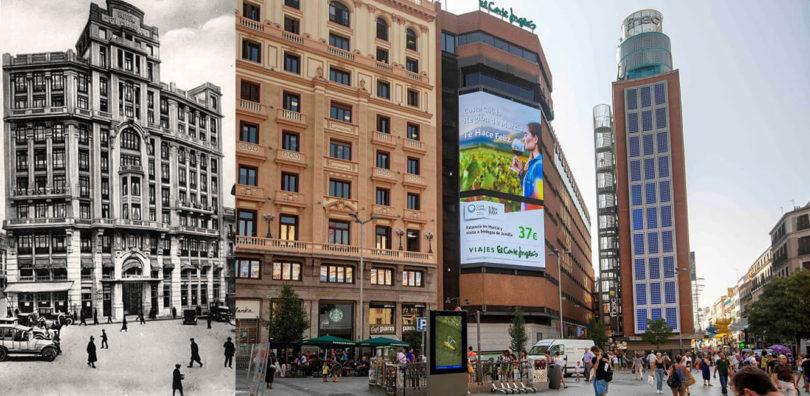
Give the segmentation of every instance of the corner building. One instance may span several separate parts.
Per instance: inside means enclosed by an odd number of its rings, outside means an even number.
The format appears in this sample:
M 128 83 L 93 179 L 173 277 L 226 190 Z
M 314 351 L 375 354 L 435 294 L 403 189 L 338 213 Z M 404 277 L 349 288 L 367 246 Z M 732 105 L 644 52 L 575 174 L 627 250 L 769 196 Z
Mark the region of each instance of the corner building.
M 88 315 L 110 316 L 115 320 L 142 311 L 147 316 L 154 307 L 157 316 L 171 315 L 173 306 L 178 311 L 224 300 L 226 286 L 221 225 L 221 91 L 209 82 L 187 91 L 160 82 L 160 46 L 158 28 L 143 24 L 144 13 L 124 1 L 108 0 L 105 8 L 91 3 L 89 19 L 73 51 L 2 56 L 6 124 L 4 131 L 7 231 L 10 247 L 8 251 L 8 293 L 11 306 L 23 312 L 78 312 Z
M 447 310 L 459 305 L 470 313 L 468 333 L 469 345 L 477 347 L 475 311 L 480 311 L 481 320 L 480 349 L 484 351 L 502 351 L 509 347 L 508 329 L 515 307 L 521 307 L 526 320 L 527 350 L 538 340 L 560 336 L 560 287 L 562 296 L 562 316 L 565 337 L 577 338 L 586 336 L 586 326 L 593 314 L 594 273 L 591 258 L 590 216 L 551 123 L 554 117 L 552 97 L 552 76 L 538 37 L 533 33 L 480 10 L 459 15 L 441 11 L 439 17 L 441 59 L 442 187 L 442 236 L 440 244 L 443 261 L 441 302 Z M 487 262 L 461 266 L 459 207 L 459 97 L 474 92 L 484 92 L 542 112 L 541 142 L 544 198 L 545 270 L 504 268 Z M 556 257 L 550 253 L 556 250 L 560 252 L 561 260 L 559 272 Z
M 435 253 L 437 228 L 437 149 L 435 4 L 430 1 L 392 0 L 377 1 L 265 0 L 241 0 L 237 2 L 236 32 L 237 60 L 237 152 L 236 219 L 237 317 L 241 343 L 267 342 L 268 336 L 260 320 L 267 320 L 283 283 L 291 285 L 301 299 L 310 322 L 305 338 L 327 334 L 352 339 L 381 335 L 401 337 L 403 332 L 415 329 L 415 319 L 436 306 L 438 261 Z
M 616 196 L 618 212 L 619 254 L 623 335 L 629 345 L 651 349 L 655 346 L 640 345 L 640 337 L 651 320 L 664 319 L 678 336 L 661 349 L 678 349 L 681 337 L 686 347 L 694 332 L 691 289 L 685 167 L 679 70 L 673 69 L 669 37 L 662 32 L 662 15 L 656 10 L 640 10 L 624 19 L 618 53 L 618 76 L 612 87 L 615 138 Z

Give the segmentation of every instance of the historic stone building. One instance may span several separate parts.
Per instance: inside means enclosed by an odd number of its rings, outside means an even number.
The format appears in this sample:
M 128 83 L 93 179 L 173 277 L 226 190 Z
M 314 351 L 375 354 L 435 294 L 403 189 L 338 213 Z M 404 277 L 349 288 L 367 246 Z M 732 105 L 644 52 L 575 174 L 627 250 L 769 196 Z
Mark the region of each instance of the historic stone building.
M 143 24 L 144 12 L 120 0 L 107 0 L 105 8 L 91 3 L 88 23 L 71 51 L 2 56 L 5 109 L 4 135 L 7 219 L 4 224 L 9 240 L 7 289 L 10 305 L 22 312 L 75 311 L 118 319 L 143 309 L 144 314 L 170 315 L 172 308 L 196 307 L 223 300 L 226 292 L 222 213 L 221 90 L 208 82 L 186 91 L 160 81 L 160 46 L 158 28 Z

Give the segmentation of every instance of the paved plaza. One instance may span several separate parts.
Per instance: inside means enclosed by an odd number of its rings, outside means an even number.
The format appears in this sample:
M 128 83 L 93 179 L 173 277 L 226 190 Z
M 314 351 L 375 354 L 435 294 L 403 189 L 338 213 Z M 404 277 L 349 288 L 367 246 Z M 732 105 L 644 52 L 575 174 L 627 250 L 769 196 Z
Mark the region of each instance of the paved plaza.
M 119 332 L 121 323 L 93 326 L 67 326 L 62 329 L 62 353 L 52 362 L 47 362 L 31 357 L 11 357 L 5 362 L 0 363 L 0 395 L 171 395 L 172 373 L 175 364 L 181 364 L 181 372 L 185 374 L 184 387 L 185 395 L 232 395 L 234 387 L 234 370 L 223 368 L 224 357 L 223 345 L 227 337 L 233 337 L 233 325 L 215 322 L 209 331 L 203 319 L 195 326 L 181 326 L 181 320 L 165 320 L 149 321 L 144 325 L 138 324 L 133 318 L 128 324 L 129 332 Z M 197 364 L 192 368 L 187 368 L 190 356 L 190 337 L 197 342 L 204 365 L 201 369 Z M 95 369 L 88 367 L 86 348 L 91 335 L 95 337 L 98 361 Z M 101 349 L 101 329 L 107 330 L 110 349 Z
M 367 378 L 357 377 L 342 378 L 338 383 L 325 383 L 317 378 L 276 378 L 273 388 L 268 395 L 289 396 L 322 396 L 355 395 L 381 395 L 385 394 L 378 388 L 369 389 Z M 618 396 L 638 396 L 647 395 L 656 396 L 655 387 L 649 385 L 645 382 L 634 380 L 632 375 L 627 373 L 616 373 L 610 385 L 609 395 Z M 575 382 L 573 378 L 567 378 L 569 381 L 567 389 L 541 391 L 537 394 L 573 396 L 590 396 L 594 394 L 591 384 L 583 381 Z M 722 396 L 718 379 L 712 379 L 713 387 L 703 387 L 698 372 L 693 372 L 699 383 L 690 387 L 692 396 Z M 238 377 L 237 382 L 237 395 L 247 395 L 247 381 Z M 667 396 L 671 394 L 670 390 L 664 385 L 664 395 Z M 440 395 L 443 396 L 460 396 L 466 394 L 466 390 L 462 390 L 458 395 Z M 490 394 L 492 393 L 480 393 L 480 395 Z

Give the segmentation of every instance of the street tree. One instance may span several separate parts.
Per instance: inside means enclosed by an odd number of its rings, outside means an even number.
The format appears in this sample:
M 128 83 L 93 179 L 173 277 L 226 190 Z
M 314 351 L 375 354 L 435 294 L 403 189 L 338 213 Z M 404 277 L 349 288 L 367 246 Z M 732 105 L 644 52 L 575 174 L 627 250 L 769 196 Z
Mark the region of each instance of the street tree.
M 309 327 L 309 324 L 301 301 L 298 296 L 290 285 L 284 284 L 281 289 L 280 296 L 277 305 L 271 305 L 268 324 L 269 341 L 280 344 L 284 347 L 286 357 L 286 352 L 289 345 L 302 341 L 304 331 Z
M 508 330 L 511 340 L 511 348 L 514 353 L 518 354 L 525 349 L 525 345 L 527 341 L 527 336 L 525 330 L 525 321 L 522 310 L 517 306 L 514 310 L 514 314 L 511 325 L 510 325 Z
M 422 335 L 420 332 L 413 330 L 409 330 L 402 333 L 402 341 L 409 344 L 410 347 L 417 349 L 421 351 L 426 352 L 422 345 Z
M 666 342 L 672 334 L 672 328 L 668 325 L 664 319 L 657 319 L 648 321 L 648 326 L 645 332 L 641 336 L 642 341 L 649 344 L 655 345 L 655 349 L 659 350 L 661 344 Z
M 588 326 L 590 331 L 590 337 L 594 342 L 595 345 L 602 349 L 604 349 L 608 342 L 608 338 L 604 321 L 595 317 L 590 320 L 590 322 Z
M 748 315 L 748 320 L 751 331 L 768 342 L 781 342 L 798 346 L 801 338 L 810 336 L 810 282 L 810 271 L 799 271 L 788 277 L 784 278 L 774 277 L 764 287 L 762 295 L 752 305 Z

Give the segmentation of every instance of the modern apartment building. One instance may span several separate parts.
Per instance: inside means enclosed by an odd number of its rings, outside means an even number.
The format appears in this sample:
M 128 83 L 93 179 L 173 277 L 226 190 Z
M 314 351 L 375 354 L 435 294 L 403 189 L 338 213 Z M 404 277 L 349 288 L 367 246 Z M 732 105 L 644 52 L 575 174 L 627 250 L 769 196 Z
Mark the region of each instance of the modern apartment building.
M 434 237 L 438 232 L 437 113 L 436 7 L 432 1 L 396 0 L 238 0 L 237 5 L 237 128 L 236 243 L 238 340 L 243 343 L 264 342 L 268 336 L 260 321 L 269 319 L 273 303 L 283 284 L 292 285 L 302 301 L 310 322 L 305 338 L 328 334 L 353 339 L 382 335 L 401 337 L 404 331 L 414 330 L 416 319 L 436 307 L 439 265 Z
M 595 145 L 595 158 L 597 202 L 597 216 L 599 260 L 599 313 L 613 337 L 623 337 L 623 328 L 622 295 L 621 290 L 619 256 L 618 216 L 616 194 L 616 172 L 615 149 L 613 125 L 613 115 L 610 106 L 606 104 L 601 104 L 594 107 L 593 112 L 593 118 Z
M 541 338 L 559 337 L 562 318 L 565 337 L 586 337 L 585 327 L 593 314 L 594 274 L 591 261 L 589 215 L 553 127 L 552 76 L 539 39 L 535 34 L 487 13 L 478 11 L 457 15 L 442 10 L 439 14 L 441 82 L 441 163 L 442 187 L 440 256 L 443 260 L 441 301 L 447 310 L 459 306 L 472 314 L 480 310 L 480 349 L 490 351 L 507 349 L 509 344 L 507 330 L 517 306 L 526 317 L 527 347 Z M 541 232 L 536 236 L 540 246 L 535 257 L 528 261 L 480 258 L 472 259 L 469 252 L 476 249 L 463 240 L 472 236 L 468 210 L 481 203 L 490 212 L 505 219 L 514 212 L 527 223 L 538 220 Z M 473 150 L 490 150 L 480 163 L 506 155 L 506 166 L 493 165 L 500 173 L 491 177 L 479 172 L 462 158 L 462 135 L 479 137 L 502 133 L 506 126 L 520 131 L 532 147 L 525 146 L 517 139 L 509 141 L 514 145 L 506 153 L 496 144 L 478 145 Z M 533 156 L 542 156 L 542 181 L 534 182 L 542 187 L 529 196 L 525 192 L 534 185 L 508 189 L 510 180 L 525 172 L 507 168 L 509 161 L 517 161 L 526 150 L 534 150 Z M 468 332 L 471 346 L 476 346 L 477 326 L 472 315 Z M 524 119 L 528 113 L 537 115 L 528 122 L 513 126 L 511 115 Z M 487 125 L 469 133 L 462 129 L 479 121 Z M 506 220 L 482 226 L 491 230 L 509 224 Z M 510 250 L 502 245 L 491 250 Z M 477 239 L 474 243 L 488 243 Z
M 631 345 L 640 341 L 640 335 L 645 331 L 650 320 L 663 319 L 680 335 L 663 348 L 678 348 L 678 338 L 688 339 L 694 332 L 690 270 L 684 152 L 679 71 L 673 68 L 669 37 L 662 32 L 662 15 L 656 10 L 641 10 L 630 15 L 623 21 L 618 49 L 618 75 L 613 87 L 614 132 L 616 171 L 616 193 L 618 213 L 619 257 L 624 336 Z
M 160 40 L 158 28 L 144 24 L 144 12 L 121 0 L 107 0 L 105 8 L 93 2 L 86 25 L 73 49 L 62 52 L 3 55 L 5 180 L 8 250 L 7 292 L 11 307 L 24 312 L 75 312 L 110 316 L 115 320 L 139 312 L 170 316 L 172 308 L 204 306 L 225 298 L 225 273 L 221 224 L 221 90 L 208 82 L 186 91 L 160 81 Z
M 773 266 L 772 271 L 775 276 L 786 277 L 798 271 L 805 270 L 810 270 L 810 201 L 802 207 L 796 207 L 791 211 L 784 214 L 770 232 Z

